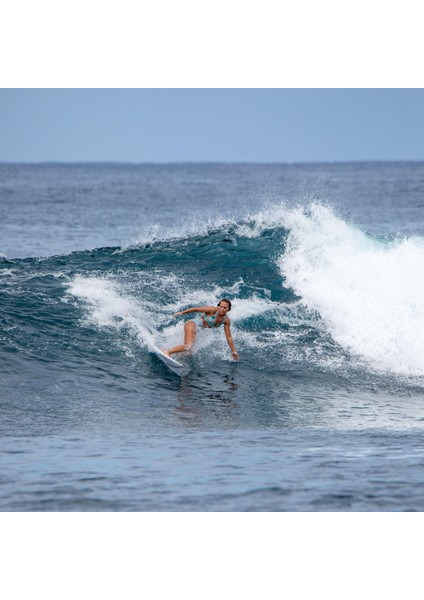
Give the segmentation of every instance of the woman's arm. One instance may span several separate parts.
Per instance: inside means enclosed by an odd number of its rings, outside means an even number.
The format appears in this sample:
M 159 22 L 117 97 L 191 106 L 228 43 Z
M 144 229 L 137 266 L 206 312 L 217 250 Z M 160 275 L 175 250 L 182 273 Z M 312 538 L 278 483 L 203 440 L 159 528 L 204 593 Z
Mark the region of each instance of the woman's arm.
M 202 307 L 195 307 L 191 308 L 181 311 L 177 312 L 174 316 L 178 316 L 190 313 L 197 312 L 202 312 L 206 314 L 214 314 L 219 309 L 216 307 L 208 306 L 204 306 Z
M 239 360 L 239 356 L 236 350 L 233 340 L 230 327 L 230 322 L 228 317 L 227 320 L 224 324 L 224 330 L 228 344 L 229 345 L 232 352 L 232 355 L 235 360 Z

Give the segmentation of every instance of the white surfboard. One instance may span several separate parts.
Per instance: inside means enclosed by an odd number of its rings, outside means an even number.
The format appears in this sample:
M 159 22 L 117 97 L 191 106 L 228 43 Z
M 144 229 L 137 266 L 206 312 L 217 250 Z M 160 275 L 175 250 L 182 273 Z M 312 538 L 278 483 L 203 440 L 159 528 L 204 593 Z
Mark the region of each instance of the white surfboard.
M 153 350 L 154 352 L 161 361 L 171 370 L 178 375 L 181 376 L 184 368 L 182 364 L 172 358 L 168 356 L 158 348 L 154 345 Z

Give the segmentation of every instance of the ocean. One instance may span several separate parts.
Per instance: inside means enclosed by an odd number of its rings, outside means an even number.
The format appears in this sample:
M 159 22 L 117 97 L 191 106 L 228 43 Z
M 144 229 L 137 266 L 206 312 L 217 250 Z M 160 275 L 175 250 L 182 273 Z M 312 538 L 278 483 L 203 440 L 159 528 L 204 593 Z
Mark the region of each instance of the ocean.
M 0 164 L 0 511 L 299 511 L 423 511 L 424 503 L 424 162 L 284 164 Z M 193 306 L 214 305 L 223 297 L 232 299 L 231 330 L 241 360 L 233 361 L 222 329 L 200 331 L 192 355 L 178 355 L 185 368 L 180 378 L 167 369 L 151 350 L 155 344 L 165 348 L 181 342 L 185 317 L 174 318 L 174 312 Z

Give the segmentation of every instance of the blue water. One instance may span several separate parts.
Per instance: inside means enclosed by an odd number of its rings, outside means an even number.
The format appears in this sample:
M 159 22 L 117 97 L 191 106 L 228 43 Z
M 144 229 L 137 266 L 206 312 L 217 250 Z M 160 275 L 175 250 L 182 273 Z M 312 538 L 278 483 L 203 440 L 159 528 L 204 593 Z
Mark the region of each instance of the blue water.
M 0 165 L 0 450 L 0 508 L 4 511 L 420 511 L 424 509 L 424 224 L 424 163 L 354 163 L 299 165 L 164 165 L 80 164 Z M 184 318 L 173 318 L 174 312 L 192 306 L 215 304 L 222 296 L 232 299 L 232 330 L 240 361 L 233 362 L 222 330 L 200 332 L 192 356 L 180 356 L 185 370 L 179 379 L 152 354 L 152 344 L 173 345 L 181 341 Z

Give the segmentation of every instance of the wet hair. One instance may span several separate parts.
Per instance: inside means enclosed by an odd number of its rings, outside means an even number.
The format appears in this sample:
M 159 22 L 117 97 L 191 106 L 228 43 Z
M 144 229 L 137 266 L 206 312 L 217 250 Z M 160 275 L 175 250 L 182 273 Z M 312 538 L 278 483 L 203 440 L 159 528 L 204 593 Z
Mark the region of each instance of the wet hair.
M 227 312 L 231 311 L 232 305 L 230 300 L 225 298 L 224 298 L 220 300 L 217 306 L 219 307 L 220 306 L 222 302 L 224 302 L 228 303 L 229 307 L 229 311 Z

